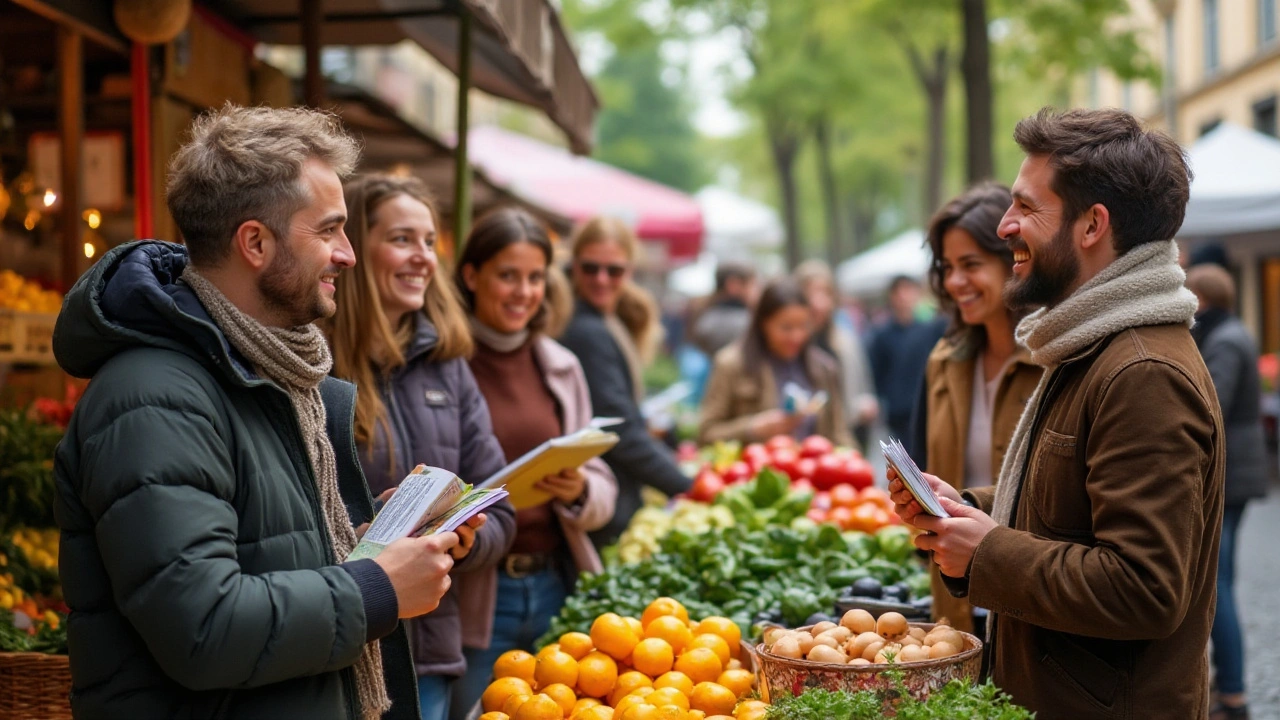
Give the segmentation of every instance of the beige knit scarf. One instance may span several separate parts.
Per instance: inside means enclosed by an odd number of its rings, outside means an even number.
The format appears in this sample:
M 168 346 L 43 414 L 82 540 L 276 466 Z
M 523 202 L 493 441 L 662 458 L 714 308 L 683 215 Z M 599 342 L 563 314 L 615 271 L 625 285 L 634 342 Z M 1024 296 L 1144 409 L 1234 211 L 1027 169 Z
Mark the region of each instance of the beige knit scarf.
M 341 561 L 356 546 L 357 538 L 339 491 L 335 454 L 326 432 L 326 413 L 318 386 L 332 368 L 332 358 L 323 333 L 313 324 L 289 328 L 268 327 L 241 312 L 218 288 L 188 265 L 181 277 L 194 291 L 202 304 L 233 346 L 253 364 L 258 373 L 280 386 L 288 395 L 296 414 L 312 468 L 334 554 Z M 363 720 L 376 720 L 392 706 L 385 686 L 379 641 L 367 643 L 354 667 L 357 693 Z

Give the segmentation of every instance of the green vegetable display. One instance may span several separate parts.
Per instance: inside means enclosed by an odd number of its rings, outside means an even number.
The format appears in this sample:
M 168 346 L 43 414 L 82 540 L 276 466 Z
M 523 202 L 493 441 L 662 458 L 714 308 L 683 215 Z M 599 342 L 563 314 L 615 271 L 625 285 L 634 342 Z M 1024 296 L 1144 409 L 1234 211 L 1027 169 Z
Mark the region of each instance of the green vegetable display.
M 45 622 L 35 623 L 36 631 L 33 635 L 26 630 L 16 627 L 13 612 L 0 609 L 0 652 L 37 652 L 55 654 L 67 654 L 67 638 L 65 622 L 59 622 L 56 628 Z
M 764 468 L 753 480 L 726 488 L 716 499 L 715 504 L 729 508 L 738 524 L 757 530 L 773 525 L 785 526 L 804 516 L 812 504 L 813 492 L 792 489 L 788 477 L 770 468 Z
M 17 523 L 38 527 L 53 526 L 54 489 L 53 458 L 54 451 L 63 433 L 58 427 L 34 420 L 29 410 L 0 410 L 0 531 Z
M 888 671 L 896 687 L 886 692 L 899 699 L 894 709 L 897 720 L 954 720 L 961 718 L 968 720 L 1031 720 L 1035 714 L 1016 705 L 989 680 L 980 685 L 972 685 L 960 680 L 954 680 L 933 693 L 924 701 L 916 700 L 907 693 L 900 674 Z M 767 712 L 767 720 L 879 720 L 884 717 L 882 693 L 874 691 L 851 692 L 808 689 L 801 696 L 776 699 Z
M 775 526 L 754 530 L 742 524 L 697 535 L 675 529 L 662 540 L 657 553 L 642 561 L 608 567 L 600 574 L 583 574 L 540 646 L 569 631 L 587 632 L 596 617 L 607 612 L 639 617 L 648 603 L 660 596 L 671 596 L 685 605 L 692 617 L 727 616 L 741 627 L 744 637 L 753 637 L 753 625 L 761 615 L 780 614 L 779 620 L 794 628 L 816 612 L 831 612 L 838 592 L 862 577 L 873 577 L 886 584 L 920 576 L 926 589 L 929 577 L 915 557 L 894 563 L 883 557 L 877 537 L 854 532 L 842 534 L 835 526 L 796 522 L 796 528 Z

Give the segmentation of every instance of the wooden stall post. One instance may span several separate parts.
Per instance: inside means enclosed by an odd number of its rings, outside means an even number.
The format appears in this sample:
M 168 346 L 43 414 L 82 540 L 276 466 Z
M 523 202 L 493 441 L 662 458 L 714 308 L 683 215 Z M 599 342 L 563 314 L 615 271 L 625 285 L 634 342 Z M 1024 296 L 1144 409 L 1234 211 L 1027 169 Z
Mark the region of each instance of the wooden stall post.
M 82 258 L 80 197 L 82 144 L 84 128 L 83 65 L 83 37 L 78 31 L 59 24 L 57 31 L 57 62 L 59 82 L 59 108 L 61 184 L 59 220 L 63 236 L 60 253 L 63 290 L 69 290 L 79 277 Z

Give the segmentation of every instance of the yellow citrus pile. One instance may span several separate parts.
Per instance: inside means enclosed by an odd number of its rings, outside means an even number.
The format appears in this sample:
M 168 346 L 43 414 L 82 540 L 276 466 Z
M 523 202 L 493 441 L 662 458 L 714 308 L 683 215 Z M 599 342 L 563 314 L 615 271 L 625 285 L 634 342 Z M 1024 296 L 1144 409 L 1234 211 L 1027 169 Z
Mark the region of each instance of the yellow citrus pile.
M 48 313 L 56 313 L 60 310 L 63 298 L 59 293 L 42 289 L 38 284 L 31 282 L 9 269 L 0 270 L 0 307 L 21 311 Z
M 672 598 L 659 598 L 648 606 L 639 620 L 608 613 L 596 618 L 588 634 L 569 632 L 534 656 L 518 649 L 505 653 L 494 663 L 494 680 L 482 694 L 483 720 L 763 720 L 767 706 L 759 700 L 744 699 L 753 689 L 755 676 L 737 660 L 742 638 L 738 626 L 725 617 L 708 617 L 699 622 L 690 621 L 686 608 Z

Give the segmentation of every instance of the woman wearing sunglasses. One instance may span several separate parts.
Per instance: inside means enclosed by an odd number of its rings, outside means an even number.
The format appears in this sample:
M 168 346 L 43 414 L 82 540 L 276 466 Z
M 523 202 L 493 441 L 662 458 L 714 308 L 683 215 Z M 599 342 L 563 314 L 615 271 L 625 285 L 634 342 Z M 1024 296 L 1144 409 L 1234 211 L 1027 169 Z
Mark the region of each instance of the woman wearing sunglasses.
M 833 357 L 813 344 L 814 316 L 802 287 L 794 279 L 784 278 L 771 281 L 761 294 L 745 336 L 716 354 L 704 397 L 699 437 L 701 443 L 734 440 L 744 442 L 762 441 L 776 435 L 789 435 L 799 438 L 820 434 L 838 445 L 852 446 L 853 439 L 845 419 L 839 367 Z M 804 411 L 798 404 L 821 393 L 827 401 L 811 411 Z
M 587 426 L 593 414 L 585 377 L 576 356 L 546 335 L 549 324 L 568 315 L 569 293 L 562 276 L 553 276 L 553 248 L 543 228 L 527 211 L 506 207 L 480 218 L 470 232 L 456 272 L 456 283 L 468 310 L 476 347 L 469 364 L 489 405 L 495 433 L 509 462 L 544 442 Z M 495 660 L 504 652 L 518 648 L 530 651 L 561 608 L 579 572 L 600 572 L 602 563 L 587 533 L 604 525 L 613 515 L 618 485 L 603 461 L 594 458 L 581 467 L 546 477 L 538 486 L 552 497 L 546 504 L 517 510 L 515 540 L 506 558 L 493 570 L 460 576 L 460 593 L 475 622 L 463 625 L 468 669 L 461 682 L 454 686 L 450 717 L 463 719 L 487 686 Z
M 619 220 L 599 217 L 587 223 L 574 239 L 571 275 L 576 298 L 573 317 L 560 341 L 579 358 L 586 376 L 592 405 L 597 416 L 622 418 L 622 425 L 611 428 L 620 435 L 620 442 L 603 456 L 619 483 L 616 510 L 611 521 L 591 535 L 598 548 L 613 543 L 642 504 L 641 487 L 646 484 L 670 496 L 687 491 L 692 481 L 677 468 L 672 456 L 650 434 L 638 404 L 644 395 L 641 358 L 657 328 L 655 303 L 630 281 L 638 243 L 629 228 Z
M 338 309 L 330 329 L 335 375 L 357 384 L 355 428 L 362 469 L 374 495 L 395 486 L 419 463 L 445 469 L 472 483 L 484 480 L 506 465 L 505 456 L 492 430 L 488 408 L 465 359 L 473 347 L 468 322 L 449 275 L 439 273 L 435 247 L 438 217 L 421 182 L 415 178 L 370 175 L 353 179 L 344 186 L 348 215 L 345 231 L 358 258 L 356 267 L 338 278 L 336 290 Z M 456 581 L 432 614 L 409 621 L 408 631 L 418 683 L 423 720 L 443 720 L 448 716 L 451 685 L 468 670 L 463 651 L 463 633 L 475 623 L 488 622 L 460 601 L 459 576 L 492 569 L 507 553 L 515 534 L 515 510 L 505 501 L 486 509 L 487 520 L 467 541 L 451 575 Z

